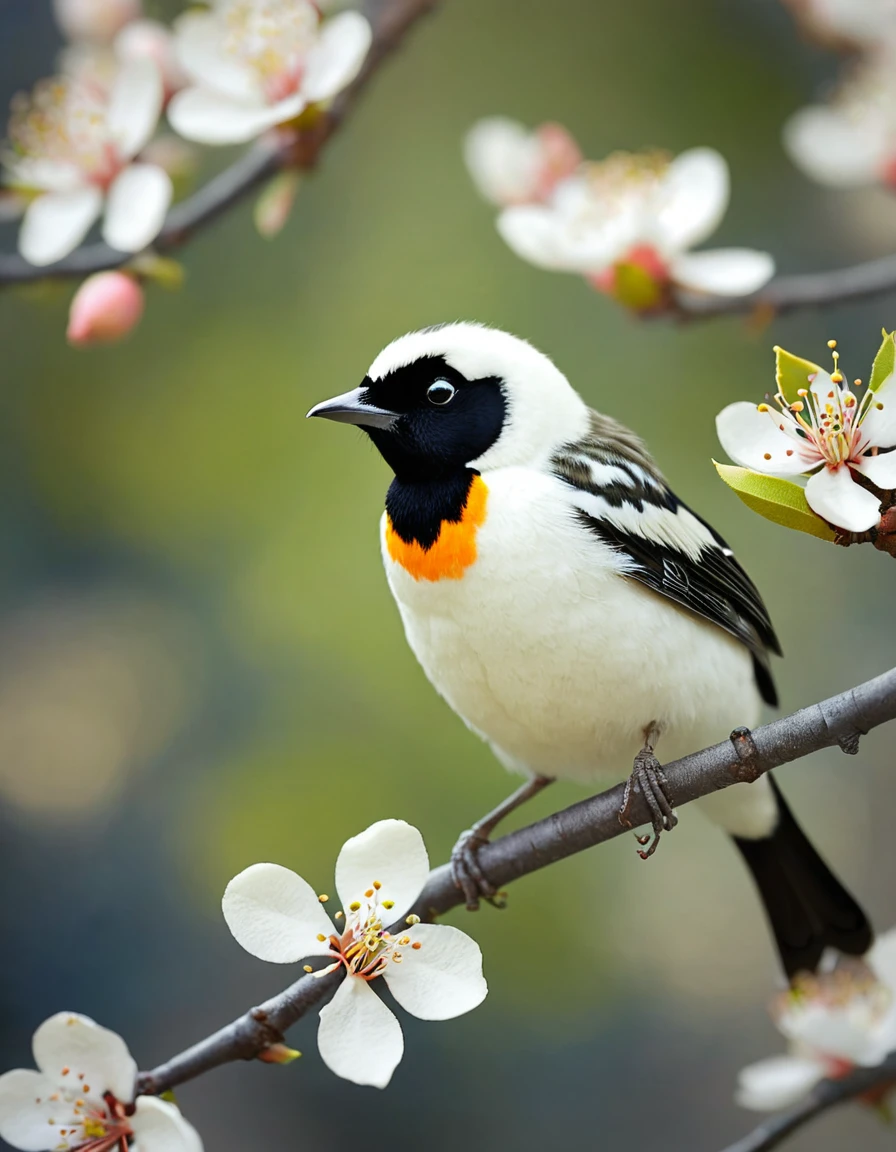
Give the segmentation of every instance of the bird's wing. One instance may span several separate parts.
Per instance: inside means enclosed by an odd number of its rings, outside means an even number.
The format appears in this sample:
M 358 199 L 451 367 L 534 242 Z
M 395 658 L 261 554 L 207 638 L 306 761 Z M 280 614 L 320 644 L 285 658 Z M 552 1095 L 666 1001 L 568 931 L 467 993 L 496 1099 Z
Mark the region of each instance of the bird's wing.
M 723 539 L 674 495 L 653 463 L 643 443 L 629 431 L 608 418 L 592 413 L 590 432 L 578 442 L 564 446 L 551 460 L 552 471 L 572 489 L 573 503 L 583 527 L 615 550 L 625 561 L 622 573 L 724 629 L 743 643 L 752 654 L 759 691 L 769 705 L 778 701 L 769 666 L 769 652 L 780 654 L 780 646 L 761 596 Z

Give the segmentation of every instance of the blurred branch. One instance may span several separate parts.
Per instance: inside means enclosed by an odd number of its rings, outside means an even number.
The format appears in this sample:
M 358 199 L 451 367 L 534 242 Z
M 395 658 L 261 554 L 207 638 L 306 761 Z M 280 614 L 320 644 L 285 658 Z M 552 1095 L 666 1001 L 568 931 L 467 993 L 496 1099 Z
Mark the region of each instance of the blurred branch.
M 723 297 L 680 292 L 676 295 L 675 309 L 682 319 L 700 319 L 723 315 L 768 312 L 778 314 L 806 307 L 841 303 L 896 291 L 896 254 L 886 257 L 831 271 L 779 277 L 758 292 L 746 297 Z
M 172 208 L 159 235 L 151 247 L 155 252 L 169 252 L 182 246 L 197 232 L 221 216 L 284 167 L 308 170 L 316 166 L 324 146 L 341 125 L 385 59 L 401 44 L 413 25 L 436 6 L 438 0 L 367 0 L 362 9 L 372 24 L 374 34 L 372 45 L 359 75 L 309 127 L 289 135 L 282 133 L 263 140 L 187 199 Z M 124 265 L 133 259 L 132 254 L 119 252 L 102 242 L 80 247 L 63 260 L 48 267 L 35 267 L 17 254 L 0 254 L 0 284 L 15 284 L 62 277 L 80 277 Z
M 765 1152 L 778 1146 L 804 1125 L 825 1111 L 870 1093 L 874 1096 L 878 1091 L 896 1080 L 896 1053 L 892 1053 L 881 1065 L 869 1068 L 857 1068 L 841 1079 L 821 1081 L 806 1098 L 794 1107 L 761 1122 L 747 1136 L 725 1148 L 722 1152 Z
M 736 783 L 750 782 L 776 767 L 828 747 L 839 746 L 845 753 L 856 754 L 862 734 L 896 717 L 896 667 L 866 683 L 752 731 L 738 729 L 724 742 L 664 766 L 670 799 L 676 807 Z M 139 1092 L 154 1094 L 164 1092 L 223 1063 L 254 1058 L 269 1045 L 283 1041 L 283 1033 L 334 990 L 342 976 L 341 969 L 323 977 L 305 976 L 276 996 L 155 1069 L 139 1074 Z M 624 833 L 618 814 L 623 802 L 624 785 L 619 785 L 484 846 L 477 859 L 493 885 L 502 885 Z M 464 902 L 454 883 L 449 864 L 434 870 L 413 911 L 424 919 L 431 920 Z M 642 795 L 631 796 L 631 814 L 635 824 L 649 824 L 651 815 Z

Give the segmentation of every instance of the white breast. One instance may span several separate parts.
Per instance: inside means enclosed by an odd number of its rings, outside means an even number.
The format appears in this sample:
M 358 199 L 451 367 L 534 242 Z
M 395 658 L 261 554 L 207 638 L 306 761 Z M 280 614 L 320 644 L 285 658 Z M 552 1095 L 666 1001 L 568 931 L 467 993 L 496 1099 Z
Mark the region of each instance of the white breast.
M 400 610 L 409 643 L 433 685 L 459 715 L 491 744 L 499 758 L 512 770 L 587 781 L 624 779 L 652 721 L 664 726 L 657 754 L 667 761 L 727 737 L 733 726 L 754 723 L 760 706 L 748 651 L 719 628 L 692 616 L 621 573 L 622 559 L 577 523 L 567 487 L 557 478 L 528 469 L 508 467 L 483 476 L 489 490 L 486 519 L 477 535 L 478 557 L 461 579 L 416 580 L 383 551 L 388 580 Z

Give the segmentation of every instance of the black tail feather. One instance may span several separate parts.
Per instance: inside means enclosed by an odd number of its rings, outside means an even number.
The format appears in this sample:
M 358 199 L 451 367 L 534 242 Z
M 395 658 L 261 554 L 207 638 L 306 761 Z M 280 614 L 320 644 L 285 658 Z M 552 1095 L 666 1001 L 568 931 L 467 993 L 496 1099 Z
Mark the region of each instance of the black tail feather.
M 733 837 L 754 877 L 788 978 L 801 971 L 815 971 L 827 946 L 850 955 L 864 955 L 873 941 L 873 931 L 863 911 L 820 857 L 797 823 L 773 779 L 769 777 L 777 799 L 780 820 L 771 836 L 756 840 Z

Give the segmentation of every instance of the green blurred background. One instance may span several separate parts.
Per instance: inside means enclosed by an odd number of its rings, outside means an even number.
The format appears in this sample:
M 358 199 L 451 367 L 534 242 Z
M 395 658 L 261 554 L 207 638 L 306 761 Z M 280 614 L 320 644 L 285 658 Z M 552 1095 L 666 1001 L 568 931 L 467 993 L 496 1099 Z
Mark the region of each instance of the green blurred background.
M 638 427 L 681 495 L 724 532 L 766 596 L 788 656 L 777 668 L 785 711 L 838 691 L 891 665 L 895 646 L 889 562 L 871 549 L 838 550 L 753 517 L 715 477 L 713 415 L 730 400 L 759 397 L 772 383 L 772 343 L 815 357 L 838 336 L 847 373 L 865 376 L 883 324 L 896 325 L 894 299 L 780 319 L 760 331 L 740 319 L 697 324 L 638 323 L 574 278 L 520 263 L 500 241 L 461 164 L 461 136 L 481 114 L 564 122 L 594 159 L 615 148 L 717 146 L 731 162 L 734 197 L 717 242 L 771 249 L 785 272 L 837 265 L 892 249 L 896 204 L 879 192 L 833 193 L 814 188 L 789 165 L 778 140 L 782 120 L 836 72 L 836 61 L 801 41 L 778 0 L 554 0 L 447 0 L 382 73 L 303 189 L 293 219 L 275 243 L 258 238 L 245 204 L 185 249 L 187 288 L 178 295 L 152 290 L 143 327 L 122 347 L 74 353 L 63 340 L 70 285 L 3 293 L 0 308 L 0 1044 L 3 1068 L 28 1062 L 29 1033 L 52 1010 L 77 1008 L 124 1033 L 143 1068 L 162 1060 L 295 978 L 240 952 L 220 918 L 220 892 L 237 869 L 262 858 L 293 866 L 325 891 L 342 840 L 379 818 L 399 815 L 423 830 L 434 863 L 445 858 L 458 832 L 509 790 L 505 773 L 431 690 L 407 648 L 381 569 L 377 533 L 388 471 L 363 436 L 303 420 L 311 403 L 358 384 L 379 347 L 406 329 L 469 317 L 515 330 L 551 354 L 590 403 Z M 508 910 L 451 917 L 481 941 L 491 993 L 472 1017 L 420 1027 L 404 1016 L 408 1055 L 385 1094 L 336 1081 L 319 1062 L 310 1017 L 290 1037 L 307 1055 L 287 1070 L 256 1065 L 225 1068 L 181 1089 L 178 1097 L 214 1152 L 271 1146 L 337 1151 L 389 1134 L 434 1149 L 512 1145 L 526 1151 L 557 1140 L 582 1146 L 715 1149 L 754 1121 L 731 1102 L 737 1068 L 783 1047 L 764 1010 L 780 979 L 758 905 L 742 866 L 721 834 L 691 810 L 647 865 L 628 836 L 515 885 Z M 895 921 L 892 732 L 876 732 L 854 760 L 822 754 L 778 773 L 810 831 L 885 929 Z M 0 0 L 0 96 L 51 72 L 56 40 L 46 0 Z M 856 1106 L 825 1119 L 789 1147 L 834 1152 L 853 1139 L 869 1152 L 893 1146 L 893 1133 Z M 525 812 L 527 820 L 582 796 L 560 784 Z

